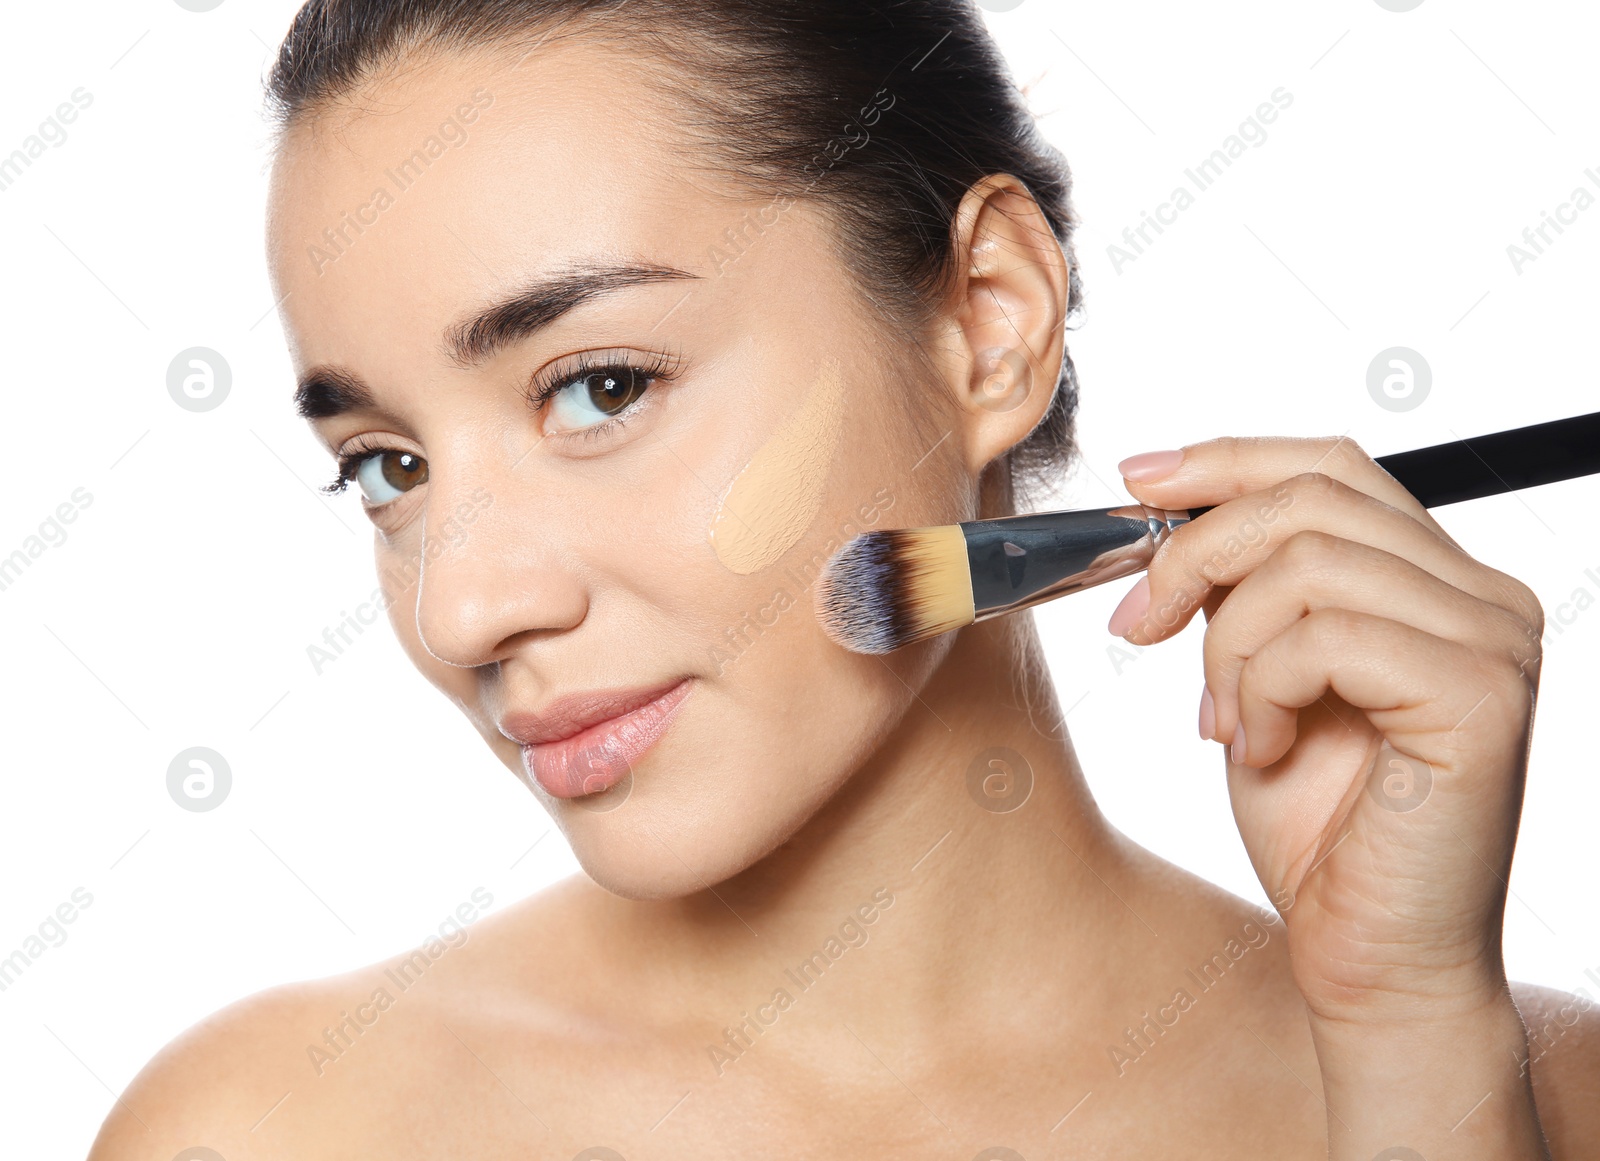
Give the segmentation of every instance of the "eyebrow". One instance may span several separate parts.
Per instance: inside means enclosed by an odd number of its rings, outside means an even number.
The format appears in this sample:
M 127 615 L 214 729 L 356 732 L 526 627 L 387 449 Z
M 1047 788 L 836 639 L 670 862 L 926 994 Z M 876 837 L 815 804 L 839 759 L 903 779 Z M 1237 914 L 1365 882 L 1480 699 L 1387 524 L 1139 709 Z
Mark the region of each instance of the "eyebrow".
M 463 367 L 479 364 L 507 346 L 535 334 L 571 310 L 595 298 L 631 286 L 702 277 L 674 267 L 650 263 L 631 263 L 611 265 L 578 264 L 552 277 L 540 280 L 448 327 L 444 335 L 445 352 L 451 360 Z M 312 368 L 299 380 L 293 397 L 297 412 L 306 419 L 321 419 L 376 406 L 375 394 L 358 376 L 338 366 L 320 365 Z

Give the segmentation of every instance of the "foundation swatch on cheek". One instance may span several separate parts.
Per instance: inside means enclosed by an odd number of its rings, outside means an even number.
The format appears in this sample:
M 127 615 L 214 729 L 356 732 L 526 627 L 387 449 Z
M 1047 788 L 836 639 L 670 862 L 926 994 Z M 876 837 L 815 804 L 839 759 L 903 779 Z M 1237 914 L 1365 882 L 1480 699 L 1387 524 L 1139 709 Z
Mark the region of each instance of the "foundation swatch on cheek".
M 720 501 L 710 530 L 710 541 L 720 561 L 732 571 L 746 576 L 772 565 L 803 536 L 817 514 L 841 432 L 844 389 L 842 369 L 835 358 L 827 358 L 798 411 L 785 421 L 736 477 Z

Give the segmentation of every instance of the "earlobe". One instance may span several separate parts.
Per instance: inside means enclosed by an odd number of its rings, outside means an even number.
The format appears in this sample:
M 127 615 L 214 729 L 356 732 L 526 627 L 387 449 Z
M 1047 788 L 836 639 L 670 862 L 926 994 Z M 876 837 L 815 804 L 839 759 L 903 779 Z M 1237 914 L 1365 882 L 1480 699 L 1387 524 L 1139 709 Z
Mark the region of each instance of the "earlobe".
M 954 242 L 961 250 L 961 276 L 954 318 L 960 357 L 955 361 L 956 389 L 964 421 L 966 459 L 974 475 L 1026 438 L 1047 412 L 1059 375 L 1065 348 L 1065 330 L 1070 284 L 1067 257 L 1037 202 L 1018 179 L 1006 173 L 988 176 L 968 191 L 957 214 Z

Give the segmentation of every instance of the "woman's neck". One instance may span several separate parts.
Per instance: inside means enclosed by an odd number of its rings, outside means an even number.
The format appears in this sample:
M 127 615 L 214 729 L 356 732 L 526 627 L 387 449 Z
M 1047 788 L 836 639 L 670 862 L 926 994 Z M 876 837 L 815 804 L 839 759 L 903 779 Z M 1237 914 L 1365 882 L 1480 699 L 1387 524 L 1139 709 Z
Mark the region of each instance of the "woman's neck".
M 951 1020 L 991 1020 L 1002 1010 L 1015 1020 L 1023 1009 L 1016 1001 L 1068 996 L 1092 1009 L 1137 981 L 1105 973 L 1104 963 L 1136 961 L 1157 935 L 1140 911 L 1137 868 L 1152 861 L 1106 823 L 1084 784 L 1030 618 L 1011 617 L 968 628 L 911 704 L 901 724 L 841 791 L 789 841 L 752 868 L 695 896 L 668 901 L 618 902 L 616 918 L 651 949 L 653 963 L 697 993 L 732 1005 L 729 1018 L 785 989 L 795 1003 L 813 988 L 824 989 L 837 1016 L 903 1038 L 950 1033 Z

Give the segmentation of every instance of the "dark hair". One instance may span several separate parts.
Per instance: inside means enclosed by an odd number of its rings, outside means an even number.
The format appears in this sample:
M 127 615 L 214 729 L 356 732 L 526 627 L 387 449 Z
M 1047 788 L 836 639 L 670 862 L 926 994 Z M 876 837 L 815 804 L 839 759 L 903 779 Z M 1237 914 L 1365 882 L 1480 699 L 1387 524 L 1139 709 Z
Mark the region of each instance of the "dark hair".
M 268 79 L 268 104 L 283 130 L 417 53 L 541 43 L 569 31 L 604 38 L 659 67 L 641 71 L 686 104 L 685 128 L 701 133 L 721 173 L 758 192 L 812 199 L 830 213 L 857 284 L 884 320 L 915 340 L 957 274 L 952 227 L 962 196 L 987 174 L 1010 173 L 1034 196 L 1070 262 L 1069 320 L 1078 316 L 1083 294 L 1072 243 L 1075 224 L 1068 163 L 1042 136 L 972 0 L 308 0 L 296 15 Z M 1071 357 L 1066 354 L 1051 406 L 1037 428 L 1007 456 L 1011 482 L 1020 487 L 1046 482 L 1074 459 L 1077 380 Z

